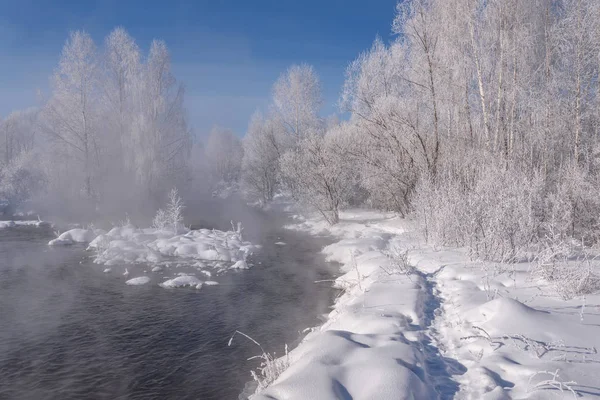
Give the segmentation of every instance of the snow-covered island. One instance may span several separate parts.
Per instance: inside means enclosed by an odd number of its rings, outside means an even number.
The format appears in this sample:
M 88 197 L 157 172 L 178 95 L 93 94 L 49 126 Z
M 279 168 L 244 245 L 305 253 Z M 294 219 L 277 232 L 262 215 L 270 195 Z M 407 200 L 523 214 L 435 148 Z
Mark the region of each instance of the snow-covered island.
M 247 257 L 258 247 L 242 239 L 241 229 L 234 231 L 224 231 L 204 229 L 190 230 L 184 233 L 176 233 L 168 229 L 149 228 L 143 229 L 128 224 L 120 227 L 115 227 L 108 232 L 98 229 L 83 229 L 79 228 L 68 230 L 49 242 L 49 246 L 79 244 L 88 244 L 88 249 L 96 252 L 94 263 L 105 265 L 113 265 L 143 263 L 154 264 L 173 259 L 180 261 L 191 261 L 199 263 L 209 263 L 214 262 L 227 263 L 231 269 L 248 269 Z

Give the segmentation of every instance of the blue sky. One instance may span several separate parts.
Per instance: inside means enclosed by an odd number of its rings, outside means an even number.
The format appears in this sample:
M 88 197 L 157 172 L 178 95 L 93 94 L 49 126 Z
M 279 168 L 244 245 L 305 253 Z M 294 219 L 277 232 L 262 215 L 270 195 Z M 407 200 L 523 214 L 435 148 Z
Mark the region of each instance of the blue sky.
M 242 136 L 250 116 L 256 109 L 266 109 L 272 84 L 290 64 L 306 62 L 314 65 L 322 80 L 325 102 L 324 114 L 333 113 L 348 63 L 369 47 L 377 34 L 389 40 L 396 0 L 302 0 L 243 0 L 134 1 L 38 0 L 0 1 L 0 117 L 11 111 L 39 104 L 38 89 L 48 94 L 48 78 L 57 64 L 61 48 L 70 30 L 83 29 L 89 32 L 99 46 L 113 27 L 122 26 L 134 37 L 142 49 L 147 50 L 153 37 L 165 40 L 171 52 L 174 72 L 186 88 L 186 103 L 193 128 L 200 137 L 214 124 L 232 128 Z

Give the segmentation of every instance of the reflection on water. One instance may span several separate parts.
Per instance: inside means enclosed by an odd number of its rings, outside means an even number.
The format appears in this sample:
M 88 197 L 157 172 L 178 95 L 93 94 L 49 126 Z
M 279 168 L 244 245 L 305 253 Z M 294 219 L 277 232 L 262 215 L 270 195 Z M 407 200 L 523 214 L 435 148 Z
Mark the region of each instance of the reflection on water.
M 265 246 L 254 258 L 256 266 L 251 270 L 227 273 L 214 278 L 221 285 L 192 289 L 162 289 L 155 284 L 163 277 L 146 266 L 136 266 L 153 276 L 152 284 L 136 287 L 124 285 L 126 279 L 120 272 L 124 267 L 114 267 L 109 275 L 102 272 L 105 267 L 92 264 L 83 247 L 49 248 L 46 244 L 52 233 L 33 229 L 12 229 L 0 231 L 0 399 L 236 399 L 250 377 L 249 370 L 256 367 L 257 360 L 246 361 L 258 351 L 252 343 L 239 339 L 229 348 L 226 342 L 236 329 L 251 335 L 267 349 L 282 352 L 284 343 L 293 344 L 300 338 L 299 330 L 319 323 L 317 316 L 327 312 L 334 293 L 327 285 L 315 285 L 314 280 L 331 278 L 333 267 L 325 263 L 318 251 L 323 243 L 297 233 L 282 230 L 279 224 L 255 214 L 251 224 L 261 223 L 261 229 L 248 229 L 249 239 Z

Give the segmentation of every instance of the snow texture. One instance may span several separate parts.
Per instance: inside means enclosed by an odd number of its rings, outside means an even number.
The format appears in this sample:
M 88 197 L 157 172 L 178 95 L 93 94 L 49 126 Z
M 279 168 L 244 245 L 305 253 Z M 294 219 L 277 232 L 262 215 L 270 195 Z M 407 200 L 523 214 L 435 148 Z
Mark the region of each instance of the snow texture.
M 26 220 L 14 221 L 0 221 L 0 229 L 12 228 L 17 227 L 50 227 L 51 225 L 49 222 L 37 220 Z
M 63 245 L 77 243 L 90 243 L 88 248 L 97 252 L 94 262 L 98 264 L 111 265 L 138 263 L 149 263 L 154 264 L 173 258 L 199 262 L 203 260 L 228 264 L 235 269 L 244 269 L 249 268 L 246 259 L 256 247 L 249 242 L 243 240 L 240 233 L 235 231 L 222 231 L 205 229 L 188 231 L 182 234 L 175 234 L 171 231 L 152 228 L 141 229 L 129 224 L 119 227 L 115 227 L 108 232 L 86 229 L 73 229 L 63 233 L 56 239 L 50 241 L 48 245 Z M 161 270 L 153 268 L 153 271 Z
M 88 243 L 92 241 L 100 232 L 91 229 L 87 229 L 75 228 L 67 231 L 61 234 L 55 239 L 51 240 L 48 244 L 51 246 L 58 245 L 70 245 L 78 243 Z
M 295 217 L 297 223 L 287 227 L 317 235 L 330 234 L 339 240 L 322 250 L 329 260 L 341 263 L 342 275 L 334 281 L 336 287 L 343 289 L 324 325 L 313 329 L 290 355 L 290 366 L 272 384 L 252 399 L 354 399 L 532 399 L 593 398 L 600 393 L 596 377 L 600 376 L 600 361 L 596 349 L 600 342 L 600 316 L 597 312 L 600 296 L 596 294 L 568 302 L 547 293 L 545 282 L 531 282 L 528 263 L 486 266 L 470 260 L 463 249 L 432 249 L 414 235 L 411 225 L 394 215 L 362 210 L 341 212 L 341 222 L 333 227 L 314 218 Z
M 166 281 L 158 285 L 164 288 L 168 288 L 191 287 L 195 287 L 196 289 L 200 289 L 204 283 L 194 276 L 188 275 L 182 275 L 175 278 Z
M 140 277 L 132 278 L 125 282 L 128 285 L 134 285 L 132 286 L 142 285 L 146 284 L 150 282 L 150 278 L 146 276 L 142 276 Z

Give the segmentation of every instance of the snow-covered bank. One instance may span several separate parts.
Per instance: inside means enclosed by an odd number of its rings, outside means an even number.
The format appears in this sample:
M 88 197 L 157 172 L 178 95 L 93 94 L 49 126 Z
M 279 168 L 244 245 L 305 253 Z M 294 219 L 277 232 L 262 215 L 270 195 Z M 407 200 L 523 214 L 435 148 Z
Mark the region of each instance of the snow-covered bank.
M 600 341 L 600 295 L 588 295 L 582 321 L 582 299 L 566 302 L 546 291 L 547 283 L 530 281 L 529 265 L 484 265 L 469 260 L 464 251 L 457 249 L 439 251 L 424 245 L 401 218 L 370 211 L 342 212 L 342 221 L 332 228 L 316 220 L 297 217 L 297 223 L 288 227 L 316 234 L 331 234 L 340 240 L 322 250 L 330 260 L 342 263 L 342 275 L 334 283 L 345 291 L 336 301 L 326 323 L 309 334 L 289 355 L 289 367 L 255 399 L 460 399 L 568 398 L 599 395 L 600 358 L 595 353 Z

